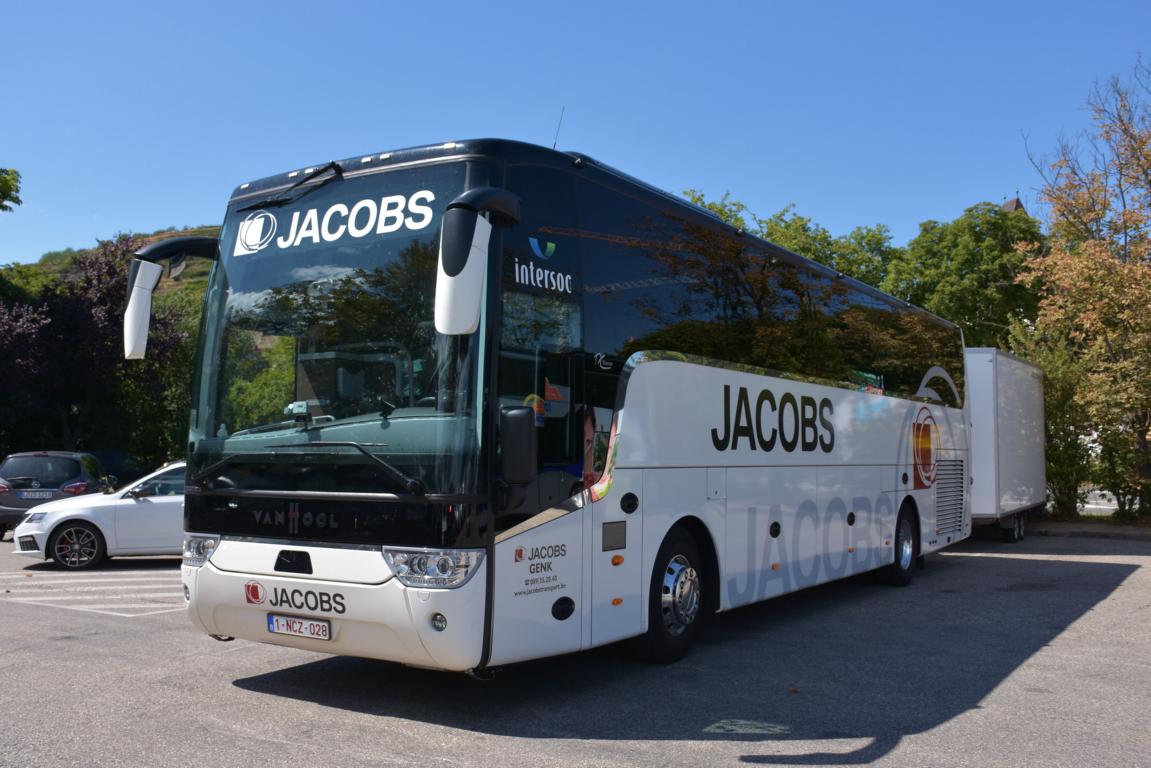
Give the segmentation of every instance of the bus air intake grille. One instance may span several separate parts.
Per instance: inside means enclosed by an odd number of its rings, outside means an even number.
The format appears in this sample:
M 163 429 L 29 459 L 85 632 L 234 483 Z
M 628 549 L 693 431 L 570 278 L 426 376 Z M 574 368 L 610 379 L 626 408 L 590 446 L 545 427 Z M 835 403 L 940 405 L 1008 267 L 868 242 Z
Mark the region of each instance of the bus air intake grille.
M 937 464 L 935 483 L 936 525 L 938 535 L 951 535 L 961 532 L 963 525 L 964 493 L 964 460 L 940 460 Z

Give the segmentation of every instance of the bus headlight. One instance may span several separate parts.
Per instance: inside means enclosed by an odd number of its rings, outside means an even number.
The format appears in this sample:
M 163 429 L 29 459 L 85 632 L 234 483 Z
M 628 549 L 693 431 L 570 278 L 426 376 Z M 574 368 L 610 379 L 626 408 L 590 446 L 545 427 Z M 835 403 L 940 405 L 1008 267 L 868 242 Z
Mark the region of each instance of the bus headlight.
M 442 588 L 454 588 L 464 585 L 480 567 L 484 558 L 484 550 L 438 550 L 383 548 L 383 555 L 392 571 L 402 584 L 409 587 Z
M 219 535 L 186 534 L 183 543 L 183 565 L 198 568 L 204 565 L 211 556 L 219 541 Z

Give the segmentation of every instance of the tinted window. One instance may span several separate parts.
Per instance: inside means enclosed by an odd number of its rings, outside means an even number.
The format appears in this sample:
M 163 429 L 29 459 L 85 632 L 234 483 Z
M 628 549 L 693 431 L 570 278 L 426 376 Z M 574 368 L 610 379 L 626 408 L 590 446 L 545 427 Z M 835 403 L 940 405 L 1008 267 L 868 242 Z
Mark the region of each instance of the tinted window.
M 185 467 L 180 467 L 165 472 L 141 483 L 131 490 L 144 491 L 147 495 L 154 496 L 183 495 L 186 475 Z
M 24 457 L 9 457 L 0 467 L 0 476 L 8 480 L 14 480 L 22 478 L 30 478 L 46 486 L 57 486 L 81 475 L 80 466 L 75 459 L 63 457 L 45 456 L 26 456 Z
M 540 470 L 537 492 L 541 508 L 569 497 L 582 474 L 581 434 L 583 410 L 578 398 L 583 346 L 583 309 L 581 305 L 580 240 L 571 233 L 577 225 L 571 176 L 564 172 L 534 166 L 509 169 L 507 184 L 522 200 L 521 223 L 506 230 L 504 238 L 503 280 L 498 389 L 500 406 L 530 406 L 535 412 Z
M 580 179 L 578 185 L 586 350 L 625 358 L 639 350 L 666 350 L 765 369 L 778 375 L 846 388 L 911 398 L 920 393 L 926 399 L 957 407 L 962 403 L 962 349 L 958 332 L 923 313 L 913 311 L 750 237 L 738 236 L 703 218 L 690 218 L 649 206 L 633 198 Z

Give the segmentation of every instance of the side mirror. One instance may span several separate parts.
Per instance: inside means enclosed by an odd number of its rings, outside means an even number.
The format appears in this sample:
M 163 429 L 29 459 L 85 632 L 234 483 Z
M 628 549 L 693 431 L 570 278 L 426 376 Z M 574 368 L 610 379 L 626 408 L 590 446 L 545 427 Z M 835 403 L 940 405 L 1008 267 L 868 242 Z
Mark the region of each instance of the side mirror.
M 491 187 L 471 189 L 450 202 L 443 217 L 437 272 L 434 321 L 436 331 L 445 335 L 465 335 L 474 332 L 478 327 L 492 229 L 493 225 L 509 226 L 520 222 L 519 199 L 507 191 Z M 488 213 L 489 219 L 483 218 L 482 213 Z
M 163 266 L 157 262 L 168 260 L 181 260 L 186 256 L 197 256 L 215 260 L 218 254 L 218 239 L 210 237 L 178 237 L 156 242 L 137 251 L 131 263 L 128 284 L 128 298 L 124 316 L 124 353 L 126 359 L 141 359 L 145 357 L 150 320 L 152 295 L 163 272 Z
M 505 407 L 501 412 L 500 429 L 500 449 L 502 461 L 502 479 L 510 485 L 527 485 L 537 478 L 537 439 L 534 409 L 527 407 Z
M 141 359 L 145 357 L 150 321 L 152 295 L 164 268 L 158 264 L 134 258 L 131 263 L 128 292 L 128 301 L 124 316 L 124 354 L 126 359 Z

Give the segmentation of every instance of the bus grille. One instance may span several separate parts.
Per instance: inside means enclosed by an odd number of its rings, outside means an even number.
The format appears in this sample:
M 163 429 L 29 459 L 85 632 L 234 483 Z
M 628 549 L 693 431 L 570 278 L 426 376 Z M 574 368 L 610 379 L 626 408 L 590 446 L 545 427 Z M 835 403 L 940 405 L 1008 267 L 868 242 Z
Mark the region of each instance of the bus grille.
M 937 463 L 935 483 L 936 525 L 936 535 L 951 535 L 961 532 L 963 524 L 964 492 L 964 460 L 941 460 Z

